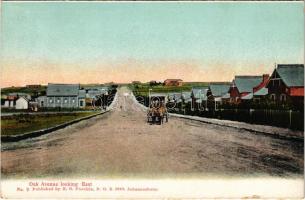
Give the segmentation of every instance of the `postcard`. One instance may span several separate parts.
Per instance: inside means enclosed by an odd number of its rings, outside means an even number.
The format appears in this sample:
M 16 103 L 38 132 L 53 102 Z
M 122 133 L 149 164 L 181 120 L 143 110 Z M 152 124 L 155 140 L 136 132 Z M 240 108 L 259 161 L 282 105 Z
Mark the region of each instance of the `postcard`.
M 121 1 L 1 1 L 1 199 L 25 198 L 76 199 L 165 199 L 176 198 L 180 199 L 277 198 L 304 198 L 304 3 L 300 1 L 263 2 L 185 1 L 167 2 Z

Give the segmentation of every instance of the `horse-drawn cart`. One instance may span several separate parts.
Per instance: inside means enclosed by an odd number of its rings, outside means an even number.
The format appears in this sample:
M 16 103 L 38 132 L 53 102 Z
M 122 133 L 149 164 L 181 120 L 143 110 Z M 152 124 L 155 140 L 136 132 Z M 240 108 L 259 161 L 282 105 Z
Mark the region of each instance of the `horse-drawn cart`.
M 147 115 L 147 122 L 151 124 L 159 124 L 159 125 L 164 123 L 164 118 L 168 123 L 168 115 L 165 102 L 165 96 L 161 95 L 158 96 L 154 95 L 155 96 L 150 96 L 149 104 L 150 104 Z

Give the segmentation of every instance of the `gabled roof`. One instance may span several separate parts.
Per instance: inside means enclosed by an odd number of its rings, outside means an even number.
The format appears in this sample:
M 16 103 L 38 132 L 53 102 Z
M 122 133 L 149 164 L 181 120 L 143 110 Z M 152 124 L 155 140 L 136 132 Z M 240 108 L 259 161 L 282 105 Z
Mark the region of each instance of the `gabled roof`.
M 209 87 L 211 92 L 214 97 L 220 97 L 226 94 L 228 91 L 230 87 L 230 84 L 232 83 L 210 83 Z
M 258 90 L 259 91 L 254 92 L 254 96 L 264 96 L 268 94 L 268 88 L 264 87 Z
M 208 88 L 209 87 L 193 87 L 192 90 L 193 97 L 197 99 L 201 99 L 205 97 L 206 96 L 206 92 Z
M 78 96 L 79 92 L 80 86 L 79 84 L 53 84 L 49 83 L 47 89 L 47 96 Z
M 21 100 L 22 99 L 23 99 L 28 102 L 31 101 L 29 99 L 23 96 L 22 96 L 18 98 L 17 101 Z
M 300 87 L 304 86 L 304 65 L 302 64 L 288 64 L 284 65 L 282 64 L 277 66 L 276 71 L 287 87 Z
M 235 76 L 234 83 L 240 93 L 247 92 L 252 92 L 254 87 L 260 84 L 263 80 L 263 76 Z

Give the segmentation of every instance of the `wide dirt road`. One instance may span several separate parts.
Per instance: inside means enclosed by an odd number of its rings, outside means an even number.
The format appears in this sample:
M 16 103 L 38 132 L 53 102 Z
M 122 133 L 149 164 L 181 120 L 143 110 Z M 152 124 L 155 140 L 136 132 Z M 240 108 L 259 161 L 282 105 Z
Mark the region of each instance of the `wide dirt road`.
M 197 122 L 171 117 L 168 122 L 163 125 L 150 125 L 146 123 L 146 112 L 139 110 L 139 106 L 133 101 L 130 95 L 126 96 L 130 91 L 126 88 L 119 88 L 118 93 L 118 100 L 115 105 L 115 109 L 101 116 L 79 123 L 58 131 L 40 137 L 13 143 L 2 143 L 2 175 L 6 178 L 70 177 L 80 178 L 85 177 L 109 177 L 113 178 L 132 177 L 138 178 L 187 177 L 238 177 L 244 177 L 261 175 L 266 176 L 281 176 L 300 177 L 303 173 L 303 142 L 288 140 L 278 139 L 271 136 L 259 135 L 245 131 Z

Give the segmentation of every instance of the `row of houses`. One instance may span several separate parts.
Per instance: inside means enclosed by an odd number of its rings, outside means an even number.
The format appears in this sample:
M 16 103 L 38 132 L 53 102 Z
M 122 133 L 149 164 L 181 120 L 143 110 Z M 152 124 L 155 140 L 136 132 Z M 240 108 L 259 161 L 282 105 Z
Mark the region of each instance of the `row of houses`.
M 40 96 L 36 98 L 32 97 L 28 94 L 22 93 L 10 93 L 1 97 L 1 106 L 4 108 L 27 109 L 31 108 L 31 109 L 37 111 L 38 107 L 45 108 L 84 108 L 89 105 L 94 101 L 98 100 L 102 96 L 107 96 L 110 92 L 110 87 L 106 86 L 102 86 L 80 87 L 80 84 L 55 84 L 49 83 L 47 87 L 46 94 L 45 96 Z
M 265 74 L 261 76 L 235 76 L 235 77 L 231 84 L 227 95 L 221 97 L 223 102 L 233 104 L 239 104 L 242 102 L 250 102 L 250 101 L 259 103 L 268 101 L 279 105 L 282 104 L 287 104 L 287 103 L 303 107 L 304 103 L 304 64 L 290 64 L 288 65 L 277 65 L 271 75 Z
M 302 108 L 304 104 L 304 64 L 286 64 L 284 65 L 278 64 L 270 76 L 268 73 L 260 76 L 241 76 L 239 75 L 235 76 L 232 82 L 211 82 L 207 87 L 193 87 L 191 91 L 187 92 L 173 93 L 167 93 L 167 102 L 174 102 L 178 103 L 183 102 L 187 103 L 192 102 L 193 105 L 198 104 L 203 104 L 202 107 L 208 107 L 208 104 L 212 105 L 216 110 L 222 104 L 238 105 L 242 103 L 257 102 L 255 103 L 269 102 L 277 104 L 286 104 L 288 103 Z M 152 96 L 159 96 L 161 95 L 152 93 Z

